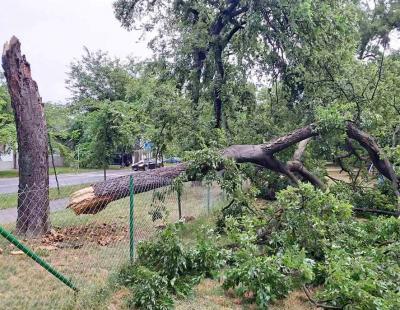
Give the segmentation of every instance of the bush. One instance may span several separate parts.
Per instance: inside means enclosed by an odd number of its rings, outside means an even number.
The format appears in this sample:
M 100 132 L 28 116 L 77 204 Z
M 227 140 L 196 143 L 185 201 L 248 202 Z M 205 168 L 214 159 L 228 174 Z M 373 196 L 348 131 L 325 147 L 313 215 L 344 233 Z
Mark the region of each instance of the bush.
M 322 290 L 319 294 L 319 297 L 330 301 L 332 305 L 354 309 L 384 309 L 391 310 L 400 309 L 400 294 L 398 284 L 400 280 L 400 243 L 398 242 L 387 247 L 379 248 L 370 247 L 354 253 L 348 253 L 339 249 L 332 250 L 327 256 L 326 266 L 325 267 L 327 276 Z
M 227 270 L 223 285 L 224 289 L 235 289 L 236 293 L 242 298 L 247 301 L 254 301 L 260 309 L 267 309 L 269 303 L 277 299 L 285 297 L 290 291 L 298 287 L 304 283 L 310 282 L 313 278 L 312 266 L 314 262 L 306 259 L 305 252 L 297 249 L 286 252 L 285 255 L 271 256 L 251 256 L 241 262 L 234 267 Z
M 130 307 L 134 306 L 137 307 L 152 310 L 158 310 L 173 309 L 174 302 L 167 288 L 168 286 L 168 278 L 161 276 L 156 272 L 152 271 L 145 267 L 138 265 L 131 266 L 128 266 L 123 269 L 120 274 L 120 283 L 132 289 L 132 295 L 128 302 Z
M 189 254 L 190 258 L 190 264 L 191 264 L 188 268 L 192 274 L 213 278 L 217 275 L 218 271 L 222 268 L 225 262 L 227 255 L 226 251 L 222 251 L 217 245 L 218 237 L 213 230 L 204 228 L 197 234 L 197 239 L 196 246 L 190 250 Z
M 336 237 L 344 231 L 349 223 L 351 223 L 352 205 L 348 202 L 339 200 L 332 193 L 325 193 L 309 184 L 301 184 L 298 188 L 291 187 L 278 193 L 278 205 L 283 211 L 279 220 L 279 224 L 274 230 L 271 237 L 271 243 L 277 247 L 298 246 L 305 249 L 308 255 L 315 259 L 319 260 L 323 259 L 325 250 Z
M 361 208 L 367 208 L 385 210 L 395 210 L 397 203 L 397 199 L 391 186 L 388 181 L 384 181 L 375 188 L 362 188 L 364 187 L 351 188 L 348 184 L 342 183 L 335 184 L 331 187 L 331 191 L 334 195 L 340 199 L 345 199 L 349 201 L 354 207 Z
M 139 308 L 150 309 L 168 309 L 173 307 L 173 300 L 170 293 L 181 297 L 187 296 L 195 285 L 199 282 L 202 276 L 214 276 L 219 268 L 223 265 L 223 254 L 210 239 L 213 232 L 209 230 L 204 230 L 199 233 L 196 245 L 195 247 L 189 247 L 184 245 L 179 237 L 179 226 L 173 226 L 171 225 L 151 241 L 146 241 L 139 244 L 138 249 L 138 258 L 134 265 L 123 268 L 119 274 L 119 283 L 132 288 L 133 292 L 131 303 Z
M 137 263 L 150 269 L 159 272 L 161 275 L 166 276 L 169 281 L 173 283 L 179 276 L 185 273 L 189 264 L 187 252 L 186 252 L 182 243 L 177 233 L 177 227 L 171 225 L 169 226 L 153 240 L 141 242 L 138 246 L 137 252 L 138 254 L 138 258 Z

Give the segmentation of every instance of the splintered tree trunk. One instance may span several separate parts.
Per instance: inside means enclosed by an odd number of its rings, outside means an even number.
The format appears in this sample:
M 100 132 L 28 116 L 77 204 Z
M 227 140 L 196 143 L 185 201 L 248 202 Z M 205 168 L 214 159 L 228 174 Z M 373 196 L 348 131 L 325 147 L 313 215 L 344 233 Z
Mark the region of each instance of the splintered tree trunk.
M 49 215 L 48 186 L 49 186 L 48 171 L 48 143 L 46 122 L 44 112 L 44 107 L 38 91 L 38 86 L 31 76 L 30 64 L 25 60 L 25 55 L 21 55 L 20 44 L 19 40 L 13 36 L 9 43 L 5 43 L 2 59 L 3 70 L 4 69 L 15 117 L 17 132 L 19 167 L 19 178 L 17 232 L 28 237 L 34 237 L 42 234 L 48 231 L 50 226 Z

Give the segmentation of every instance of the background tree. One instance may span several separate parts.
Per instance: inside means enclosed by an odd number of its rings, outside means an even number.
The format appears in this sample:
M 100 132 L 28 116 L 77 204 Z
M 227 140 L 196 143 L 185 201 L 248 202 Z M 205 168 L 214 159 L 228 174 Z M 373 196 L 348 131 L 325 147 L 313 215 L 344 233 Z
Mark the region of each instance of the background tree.
M 11 99 L 8 92 L 6 82 L 1 72 L 0 75 L 0 135 L 0 144 L 7 148 L 4 150 L 7 152 L 12 151 L 14 156 L 14 168 L 16 168 L 16 153 L 17 147 L 16 130 L 15 126 L 14 117 L 11 105 Z
M 68 88 L 72 94 L 72 100 L 76 103 L 81 102 L 82 108 L 91 108 L 83 103 L 86 101 L 90 104 L 94 100 L 107 100 L 112 101 L 125 99 L 125 95 L 126 83 L 129 78 L 126 68 L 122 65 L 120 59 L 116 58 L 110 58 L 107 53 L 100 50 L 91 53 L 88 48 L 84 47 L 84 54 L 81 59 L 75 60 L 71 63 L 66 82 Z
M 96 110 L 91 113 L 86 119 L 88 123 L 87 131 L 83 134 L 87 135 L 86 153 L 87 151 L 86 160 L 90 161 L 92 166 L 102 167 L 104 172 L 104 180 L 106 180 L 106 170 L 109 166 L 112 157 L 117 149 L 125 134 L 121 129 L 124 121 L 122 113 L 111 106 L 106 100 L 105 102 L 98 102 L 95 104 Z

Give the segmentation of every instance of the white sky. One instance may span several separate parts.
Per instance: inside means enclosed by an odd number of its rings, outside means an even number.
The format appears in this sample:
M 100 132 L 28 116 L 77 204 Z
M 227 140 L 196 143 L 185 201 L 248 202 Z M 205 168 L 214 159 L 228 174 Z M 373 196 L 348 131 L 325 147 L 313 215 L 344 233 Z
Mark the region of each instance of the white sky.
M 33 78 L 37 81 L 43 101 L 64 102 L 70 96 L 69 92 L 65 87 L 66 72 L 71 61 L 75 58 L 79 58 L 83 53 L 83 46 L 87 46 L 91 50 L 101 49 L 108 52 L 112 56 L 125 57 L 129 55 L 142 59 L 151 56 L 151 51 L 147 47 L 147 43 L 139 39 L 141 32 L 135 31 L 129 32 L 122 28 L 114 16 L 112 6 L 113 0 L 0 0 L 0 47 L 14 35 L 20 39 L 22 51 L 26 56 L 31 65 Z
M 119 22 L 114 18 L 112 6 L 113 0 L 0 0 L 0 47 L 15 34 L 20 39 L 22 51 L 26 56 L 31 65 L 33 78 L 38 82 L 39 90 L 44 101 L 63 102 L 70 96 L 69 92 L 65 87 L 66 72 L 71 61 L 82 56 L 84 44 L 91 50 L 101 49 L 109 52 L 111 56 L 117 56 L 123 58 L 129 55 L 143 59 L 151 56 L 151 51 L 147 47 L 147 43 L 139 39 L 141 33 L 137 31 L 129 32 L 121 28 Z M 393 34 L 392 47 L 399 48 L 400 44 L 397 34 Z

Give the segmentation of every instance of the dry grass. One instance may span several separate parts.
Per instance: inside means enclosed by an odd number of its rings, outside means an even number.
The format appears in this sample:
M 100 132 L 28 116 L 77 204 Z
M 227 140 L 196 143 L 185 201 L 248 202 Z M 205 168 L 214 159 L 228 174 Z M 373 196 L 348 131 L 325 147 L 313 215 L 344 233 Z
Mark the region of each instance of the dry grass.
M 103 211 L 95 215 L 84 215 L 76 216 L 70 209 L 50 214 L 54 230 L 52 234 L 40 239 L 24 241 L 32 248 L 65 275 L 71 278 L 82 291 L 77 296 L 68 288 L 24 255 L 12 255 L 16 249 L 0 238 L 0 248 L 4 251 L 0 256 L 0 297 L 1 309 L 72 309 L 85 308 L 92 309 L 98 297 L 98 288 L 105 287 L 110 276 L 129 260 L 129 197 L 112 203 Z M 157 231 L 159 225 L 178 221 L 177 195 L 173 192 L 165 193 L 163 201 L 154 198 L 154 192 L 162 193 L 162 189 L 136 195 L 134 212 L 135 224 L 135 243 L 151 238 Z M 186 184 L 182 201 L 182 215 L 188 218 L 198 218 L 207 211 L 207 190 L 203 187 L 196 187 Z M 214 199 L 211 203 L 215 205 L 221 197 L 218 188 L 213 188 L 210 196 Z M 153 211 L 160 211 L 164 218 L 153 221 Z M 14 230 L 14 223 L 5 227 L 10 230 Z M 119 304 L 113 301 L 114 310 Z
M 82 291 L 77 295 L 31 260 L 24 255 L 11 255 L 16 249 L 0 238 L 0 248 L 4 251 L 0 256 L 0 309 L 128 309 L 125 300 L 129 292 L 125 289 L 110 288 L 108 280 L 113 273 L 129 260 L 128 216 L 129 197 L 115 202 L 98 214 L 76 216 L 70 209 L 51 214 L 51 218 L 55 232 L 39 240 L 24 241 L 32 248 L 60 271 L 71 278 Z M 156 226 L 178 221 L 177 197 L 175 193 L 167 193 L 161 201 L 154 199 L 154 192 L 147 192 L 135 196 L 135 242 L 150 238 L 161 228 Z M 232 293 L 226 294 L 217 280 L 204 279 L 195 289 L 193 295 L 186 299 L 176 301 L 176 309 L 184 310 L 189 309 L 255 309 L 254 305 L 244 304 Z M 183 238 L 189 242 L 194 238 L 192 231 L 211 220 L 207 215 L 207 190 L 203 187 L 196 187 L 186 184 L 182 202 L 183 217 L 196 219 L 183 230 Z M 272 305 L 270 309 L 304 310 L 313 309 L 302 292 L 293 292 L 287 298 Z M 218 207 L 221 192 L 215 187 L 210 192 L 210 206 Z M 153 221 L 154 211 L 160 211 L 164 218 Z M 7 225 L 8 229 L 13 230 L 15 225 Z
M 179 310 L 229 310 L 227 309 L 238 310 L 243 309 L 254 310 L 258 308 L 253 304 L 245 304 L 238 298 L 236 298 L 233 292 L 225 293 L 221 287 L 221 285 L 217 280 L 204 279 L 196 288 L 192 297 L 182 300 L 178 300 L 176 303 L 176 309 Z M 288 297 L 275 303 L 270 306 L 270 310 L 308 310 L 315 309 L 307 299 L 306 295 L 301 291 L 296 291 L 291 293 Z

